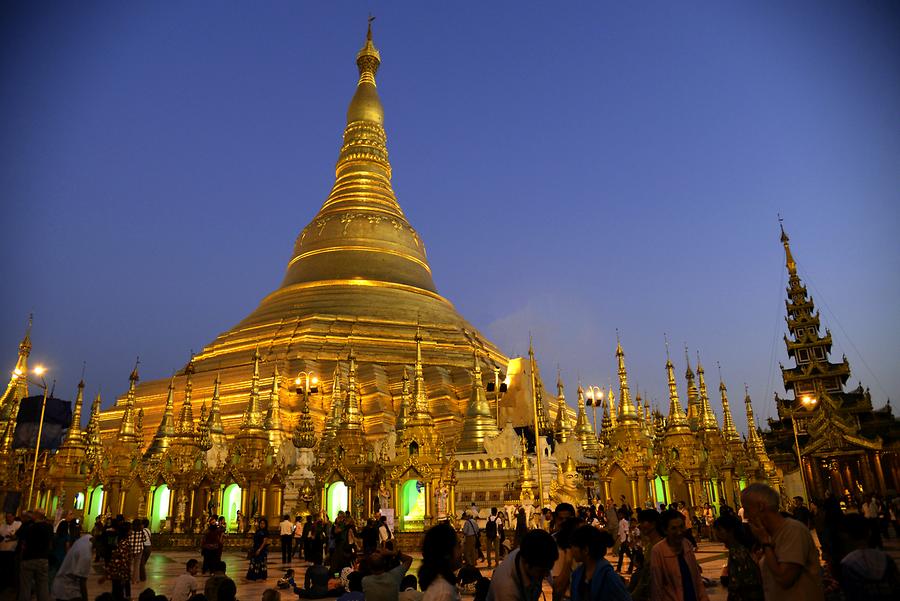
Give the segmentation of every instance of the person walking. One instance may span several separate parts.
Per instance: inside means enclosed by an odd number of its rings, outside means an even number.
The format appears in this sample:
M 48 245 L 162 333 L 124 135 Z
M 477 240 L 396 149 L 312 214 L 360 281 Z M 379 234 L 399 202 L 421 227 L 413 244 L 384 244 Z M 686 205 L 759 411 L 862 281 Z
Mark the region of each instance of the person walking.
M 139 581 L 144 583 L 147 579 L 146 572 L 146 565 L 152 550 L 152 537 L 150 527 L 150 523 L 148 519 L 145 518 L 141 520 L 143 539 L 143 546 L 139 569 Z
M 202 560 L 201 571 L 203 574 L 212 573 L 217 566 L 220 560 L 224 546 L 223 533 L 218 524 L 215 520 L 210 520 L 207 530 L 204 534 L 201 543 L 201 552 Z
M 304 553 L 305 550 L 304 545 L 305 525 L 302 516 L 297 515 L 293 525 L 293 542 L 292 540 L 293 547 L 292 558 L 295 556 L 301 559 L 305 559 L 306 557 Z
M 280 523 L 279 528 L 282 564 L 287 564 L 291 563 L 292 557 L 292 545 L 294 530 L 294 524 L 292 523 L 288 514 L 284 514 Z
M 131 524 L 123 520 L 117 523 L 113 522 L 116 530 L 115 545 L 110 554 L 110 558 L 107 563 L 106 576 L 112 582 L 112 594 L 114 601 L 128 601 L 131 597 L 131 547 L 129 543 L 129 536 L 131 532 Z
M 549 533 L 541 529 L 536 529 L 528 532 L 522 539 L 518 548 L 510 553 L 507 557 L 494 571 L 486 601 L 536 601 L 541 598 L 543 581 L 550 573 L 558 557 L 557 545 Z
M 571 546 L 574 560 L 581 564 L 572 575 L 570 597 L 572 601 L 631 601 L 631 597 L 626 589 L 623 581 L 604 556 L 614 542 L 608 533 L 589 525 L 581 525 L 571 534 Z
M 18 543 L 16 534 L 22 524 L 13 513 L 7 512 L 3 523 L 0 527 L 0 591 L 16 586 L 15 574 L 16 575 L 15 563 L 16 551 Z
M 16 534 L 19 541 L 19 601 L 31 601 L 32 593 L 36 593 L 38 601 L 49 601 L 49 559 L 53 534 L 52 525 L 46 521 L 44 513 L 39 509 L 24 513 L 22 526 Z
M 759 567 L 751 554 L 755 541 L 747 528 L 736 515 L 728 514 L 719 517 L 713 523 L 713 529 L 718 540 L 724 543 L 728 551 L 728 558 L 722 578 L 722 583 L 728 588 L 728 601 L 764 601 L 764 594 Z
M 700 569 L 693 552 L 693 546 L 686 540 L 684 518 L 683 514 L 677 510 L 668 510 L 660 516 L 660 533 L 665 539 L 653 546 L 650 560 L 651 578 L 651 592 L 650 597 L 652 601 L 710 601 L 700 574 Z
M 267 559 L 269 543 L 268 536 L 268 524 L 266 518 L 259 518 L 257 525 L 257 529 L 253 535 L 251 548 L 249 554 L 250 561 L 246 578 L 251 581 L 267 579 Z
M 131 584 L 137 584 L 140 582 L 140 568 L 144 545 L 144 539 L 143 526 L 140 519 L 134 519 L 131 524 L 131 529 L 127 538 L 129 549 L 131 568 Z
M 464 512 L 463 515 L 463 525 L 462 529 L 463 539 L 463 554 L 465 563 L 470 566 L 475 567 L 477 563 L 476 548 L 476 539 L 479 535 L 479 529 L 473 518 Z
M 424 593 L 421 601 L 459 601 L 460 597 L 456 585 L 455 573 L 462 565 L 461 549 L 456 532 L 447 522 L 432 527 L 425 534 L 422 545 L 422 563 L 418 570 L 418 575 L 420 586 Z
M 642 565 L 636 568 L 629 582 L 628 589 L 634 601 L 650 601 L 651 571 L 649 565 L 653 547 L 663 539 L 659 531 L 659 525 L 660 513 L 654 509 L 641 509 L 637 514 L 638 529 L 640 533 L 643 559 Z
M 487 518 L 485 526 L 486 550 L 486 559 L 488 568 L 492 567 L 492 557 L 498 564 L 500 560 L 500 537 L 499 535 L 502 530 L 503 521 L 496 507 L 492 507 L 490 516 Z
M 818 552 L 808 528 L 797 520 L 786 518 L 779 512 L 780 494 L 766 484 L 754 483 L 745 488 L 741 494 L 741 501 L 752 532 L 763 550 L 764 556 L 760 561 L 761 572 L 766 601 L 822 601 L 825 597 Z
M 618 512 L 618 531 L 617 535 L 618 539 L 618 561 L 616 571 L 621 573 L 624 558 L 627 554 L 629 561 L 629 567 L 628 572 L 630 575 L 633 571 L 633 556 L 631 546 L 630 533 L 631 525 L 626 512 L 621 509 Z
M 527 521 L 526 512 L 524 507 L 519 507 L 516 513 L 515 536 L 515 546 L 518 547 L 521 543 L 522 540 L 529 530 L 528 528 Z

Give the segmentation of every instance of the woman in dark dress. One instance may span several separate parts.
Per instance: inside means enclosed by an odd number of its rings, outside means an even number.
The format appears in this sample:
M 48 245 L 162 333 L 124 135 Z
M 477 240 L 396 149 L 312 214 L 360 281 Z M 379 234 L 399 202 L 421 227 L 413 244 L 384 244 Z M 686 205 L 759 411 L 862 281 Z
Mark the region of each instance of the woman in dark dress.
M 208 529 L 204 535 L 201 544 L 201 553 L 203 560 L 201 571 L 204 574 L 211 573 L 218 564 L 221 558 L 223 547 L 223 533 L 216 520 L 212 519 L 209 523 Z
M 266 518 L 259 518 L 257 529 L 253 536 L 252 546 L 249 555 L 250 561 L 246 578 L 251 581 L 256 580 L 263 580 L 267 579 L 267 562 L 268 548 L 269 544 Z

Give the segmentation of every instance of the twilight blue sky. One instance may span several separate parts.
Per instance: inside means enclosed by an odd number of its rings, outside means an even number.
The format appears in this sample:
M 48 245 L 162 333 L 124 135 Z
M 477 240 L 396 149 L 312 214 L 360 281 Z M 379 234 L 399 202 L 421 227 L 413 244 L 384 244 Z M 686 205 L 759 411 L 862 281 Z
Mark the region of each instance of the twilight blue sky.
M 684 372 L 683 342 L 701 352 L 713 390 L 718 360 L 735 402 L 748 382 L 760 417 L 773 412 L 772 391 L 780 391 L 785 275 L 776 214 L 782 212 L 802 274 L 835 338 L 836 358 L 846 352 L 857 379 L 870 386 L 877 405 L 900 396 L 900 242 L 900 19 L 889 2 L 460 2 L 339 2 L 11 2 L 4 5 L 0 33 L 0 193 L 5 211 L 0 276 L 6 285 L 0 327 L 3 361 L 12 368 L 28 312 L 35 311 L 33 360 L 49 364 L 62 397 L 72 396 L 85 360 L 89 394 L 101 387 L 108 404 L 125 389 L 135 354 L 141 356 L 143 378 L 163 377 L 254 308 L 280 282 L 296 235 L 317 211 L 330 188 L 368 11 L 376 13 L 375 40 L 384 60 L 378 75 L 398 200 L 426 243 L 438 289 L 510 355 L 526 352 L 530 330 L 549 386 L 558 362 L 573 400 L 576 380 L 604 385 L 615 376 L 615 328 L 622 334 L 632 385 L 665 404 L 664 332 L 668 332 L 679 375 Z M 736 421 L 744 429 L 742 405 L 736 402 Z

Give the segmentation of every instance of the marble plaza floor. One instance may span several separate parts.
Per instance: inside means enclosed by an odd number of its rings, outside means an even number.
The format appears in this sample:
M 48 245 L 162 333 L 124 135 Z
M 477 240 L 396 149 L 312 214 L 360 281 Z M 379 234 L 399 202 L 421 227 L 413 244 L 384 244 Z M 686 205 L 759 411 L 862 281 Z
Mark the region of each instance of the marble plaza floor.
M 242 601 L 259 601 L 265 588 L 274 588 L 285 567 L 293 567 L 295 571 L 295 580 L 302 584 L 306 563 L 296 559 L 291 566 L 282 566 L 280 553 L 274 553 L 269 556 L 268 570 L 269 576 L 267 580 L 251 582 L 245 579 L 248 562 L 240 552 L 227 552 L 222 556 L 227 566 L 227 573 L 237 584 L 237 600 Z M 199 553 L 180 551 L 162 551 L 153 553 L 149 559 L 147 567 L 148 581 L 140 586 L 133 586 L 132 594 L 135 598 L 145 586 L 151 588 L 158 594 L 169 596 L 175 578 L 185 570 L 185 563 L 192 558 L 200 559 Z M 721 544 L 702 542 L 697 554 L 705 575 L 717 578 L 725 561 L 725 550 Z M 99 574 L 94 574 L 90 579 L 88 585 L 89 599 L 93 599 L 102 592 L 111 590 L 109 583 L 99 584 Z M 721 587 L 713 587 L 709 592 L 712 601 L 726 599 L 727 595 Z M 279 590 L 282 601 L 296 601 L 298 596 L 289 590 Z M 410 573 L 416 574 L 421 560 L 421 553 L 406 551 L 415 558 Z M 480 568 L 485 576 L 490 577 L 493 571 L 481 563 Z M 197 576 L 201 586 L 207 577 Z M 628 561 L 626 557 L 623 570 L 627 570 Z M 615 566 L 616 557 L 608 556 Z M 550 599 L 550 589 L 546 588 L 547 598 Z M 471 596 L 463 596 L 463 599 L 471 599 Z
M 156 593 L 168 596 L 176 577 L 184 571 L 186 562 L 192 558 L 200 559 L 199 553 L 180 551 L 158 551 L 151 555 L 147 565 L 148 581 L 139 587 L 132 588 L 134 598 L 146 587 L 152 588 Z M 284 568 L 280 561 L 280 552 L 270 555 L 268 580 L 260 582 L 249 582 L 244 578 L 248 562 L 240 552 L 227 552 L 222 556 L 228 567 L 227 573 L 237 583 L 237 597 L 239 601 L 259 601 L 265 589 L 274 587 Z M 727 597 L 727 591 L 717 583 L 726 558 L 725 550 L 722 544 L 702 541 L 696 555 L 705 576 L 714 582 L 708 590 L 711 601 L 724 601 Z M 100 584 L 100 575 L 95 571 L 88 583 L 89 599 L 93 600 L 100 593 L 110 590 L 110 583 Z M 896 561 L 900 562 L 900 538 L 885 539 L 885 549 Z M 295 570 L 295 579 L 302 583 L 305 570 L 305 562 L 295 560 L 292 566 Z M 282 601 L 294 601 L 298 598 L 292 591 L 280 590 Z M 416 573 L 421 560 L 420 552 L 410 552 L 415 559 L 410 573 Z M 6 590 L 0 597 L 0 601 L 15 600 L 14 590 Z M 490 578 L 493 571 L 482 566 L 482 573 Z M 201 588 L 206 577 L 198 576 Z M 615 565 L 615 557 L 607 557 Z M 627 570 L 627 557 L 624 566 Z M 546 595 L 549 600 L 549 588 Z

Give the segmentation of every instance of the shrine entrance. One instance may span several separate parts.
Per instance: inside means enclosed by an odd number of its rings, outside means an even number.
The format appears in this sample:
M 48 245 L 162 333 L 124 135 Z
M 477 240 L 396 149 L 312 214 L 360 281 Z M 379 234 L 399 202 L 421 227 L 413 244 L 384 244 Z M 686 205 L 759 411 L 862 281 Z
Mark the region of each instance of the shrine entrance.
M 344 480 L 330 483 L 326 489 L 326 512 L 330 520 L 334 522 L 339 511 L 347 511 L 349 506 L 349 490 Z
M 220 509 L 220 514 L 225 516 L 227 525 L 234 524 L 234 532 L 241 532 L 241 524 L 238 523 L 237 517 L 237 513 L 241 508 L 241 504 L 242 490 L 236 483 L 232 483 L 224 489 L 223 496 L 222 505 Z
M 425 483 L 416 479 L 409 479 L 404 482 L 400 489 L 400 496 L 398 506 L 398 525 L 400 531 L 420 531 L 424 529 L 424 521 L 426 508 L 425 489 Z

